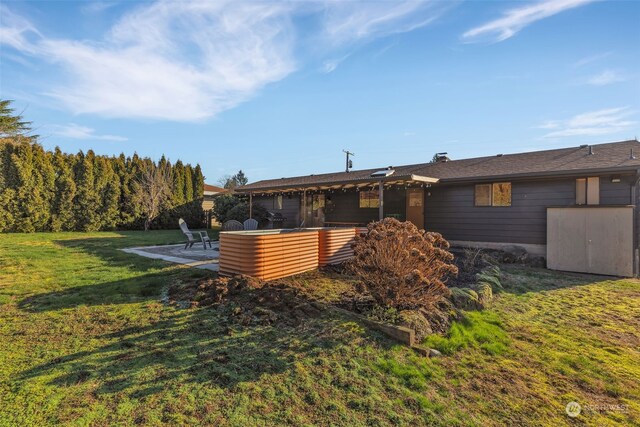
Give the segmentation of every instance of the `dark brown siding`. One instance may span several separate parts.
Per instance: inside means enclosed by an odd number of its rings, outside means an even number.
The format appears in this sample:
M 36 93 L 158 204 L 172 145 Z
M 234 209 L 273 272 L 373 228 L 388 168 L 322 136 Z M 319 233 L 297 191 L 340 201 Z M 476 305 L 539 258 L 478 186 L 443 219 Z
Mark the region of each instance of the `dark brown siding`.
M 602 176 L 600 180 L 600 204 L 613 205 L 625 205 L 632 204 L 631 197 L 631 187 L 633 183 L 633 177 L 628 175 L 626 176 L 616 176 L 616 178 L 620 178 L 621 182 L 617 183 L 611 182 L 612 176 Z
M 499 242 L 534 244 L 546 244 L 546 208 L 552 206 L 570 206 L 575 204 L 575 178 L 564 178 L 553 180 L 527 181 L 512 181 L 512 207 L 474 207 L 474 185 L 434 186 L 427 190 L 428 194 L 425 199 L 425 226 L 427 230 L 440 232 L 448 240 Z M 600 204 L 604 205 L 631 204 L 631 176 L 621 176 L 621 183 L 611 183 L 611 176 L 602 176 L 600 182 Z
M 286 220 L 284 221 L 283 228 L 294 228 L 299 226 L 300 222 L 300 197 L 297 195 L 283 195 L 282 209 L 276 209 L 275 196 L 253 196 L 253 203 L 262 205 L 264 207 L 270 212 L 280 212 Z
M 379 213 L 378 208 L 359 208 L 359 192 L 351 190 L 346 192 L 337 191 L 326 195 L 331 198 L 330 204 L 327 200 L 327 207 L 325 210 L 325 221 L 329 222 L 333 221 L 338 222 L 354 222 L 366 224 L 372 221 L 377 221 L 379 217 Z M 396 214 L 400 215 L 400 219 L 404 220 L 406 212 L 405 197 L 405 190 L 387 189 L 384 192 L 384 214 Z

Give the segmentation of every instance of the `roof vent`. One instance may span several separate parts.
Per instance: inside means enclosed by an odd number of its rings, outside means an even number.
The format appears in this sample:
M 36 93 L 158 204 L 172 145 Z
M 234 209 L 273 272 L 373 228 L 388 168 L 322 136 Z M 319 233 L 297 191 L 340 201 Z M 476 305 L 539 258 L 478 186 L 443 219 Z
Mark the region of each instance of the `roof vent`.
M 504 155 L 501 153 L 496 155 L 498 156 L 496 157 L 501 157 Z
M 634 151 L 632 147 L 630 150 L 630 155 L 629 159 L 631 160 L 635 160 L 636 158 L 634 154 Z
M 587 148 L 588 146 L 588 144 L 582 144 L 584 145 L 580 145 L 579 148 Z
M 386 169 L 380 170 L 375 172 L 370 175 L 372 177 L 386 177 L 394 174 L 395 170 L 390 168 L 388 168 Z
M 593 155 L 594 154 L 593 149 L 593 148 L 590 144 L 589 149 L 589 155 Z

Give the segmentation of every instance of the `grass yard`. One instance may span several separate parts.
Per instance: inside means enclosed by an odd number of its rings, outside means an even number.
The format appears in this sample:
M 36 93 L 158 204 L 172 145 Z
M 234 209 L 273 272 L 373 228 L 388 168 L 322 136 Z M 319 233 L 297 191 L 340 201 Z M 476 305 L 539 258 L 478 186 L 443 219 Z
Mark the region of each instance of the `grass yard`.
M 455 323 L 448 337 L 429 337 L 427 344 L 444 352 L 443 358 L 425 359 L 331 310 L 300 326 L 270 326 L 230 327 L 217 308 L 178 309 L 161 303 L 168 284 L 205 277 L 212 273 L 125 254 L 117 248 L 182 241 L 178 231 L 79 233 L 0 235 L 0 426 L 85 425 L 177 425 L 204 424 L 220 426 L 285 425 L 326 425 L 373 426 L 398 425 L 487 426 L 640 425 L 640 281 L 614 280 L 511 266 L 504 270 L 505 288 L 488 311 L 467 313 L 465 320 Z M 292 286 L 303 288 L 307 297 L 332 300 L 350 283 L 315 272 L 288 280 Z M 584 407 L 578 418 L 568 418 L 564 406 L 574 400 Z

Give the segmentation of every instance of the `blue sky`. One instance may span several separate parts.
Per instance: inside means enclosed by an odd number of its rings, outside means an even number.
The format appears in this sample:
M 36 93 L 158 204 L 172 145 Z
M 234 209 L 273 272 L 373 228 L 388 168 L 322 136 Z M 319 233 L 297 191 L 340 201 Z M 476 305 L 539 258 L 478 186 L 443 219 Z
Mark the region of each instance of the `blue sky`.
M 354 167 L 361 168 L 428 162 L 435 152 L 447 151 L 453 159 L 628 139 L 640 135 L 640 1 L 555 0 L 551 1 L 446 2 L 442 1 L 144 2 L 4 1 L 0 8 L 0 93 L 32 120 L 47 149 L 59 146 L 67 152 L 90 149 L 103 154 L 134 153 L 157 159 L 163 153 L 173 160 L 200 163 L 209 183 L 243 168 L 251 180 L 342 170 L 344 163 L 342 148 L 355 152 Z

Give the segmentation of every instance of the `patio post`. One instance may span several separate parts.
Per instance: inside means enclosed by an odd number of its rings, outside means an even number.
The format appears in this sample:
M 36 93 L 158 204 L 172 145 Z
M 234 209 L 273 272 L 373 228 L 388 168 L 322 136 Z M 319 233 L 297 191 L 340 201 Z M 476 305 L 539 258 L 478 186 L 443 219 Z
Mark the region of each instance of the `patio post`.
M 383 192 L 384 188 L 382 179 L 379 182 L 379 220 L 382 220 L 384 217 L 384 211 L 383 204 L 384 206 L 383 197 Z
M 301 228 L 304 224 L 306 227 L 306 222 L 305 224 L 306 218 L 306 189 L 303 189 L 302 198 L 302 206 L 301 219 L 300 226 Z
M 252 192 L 249 192 L 249 218 L 252 218 Z

